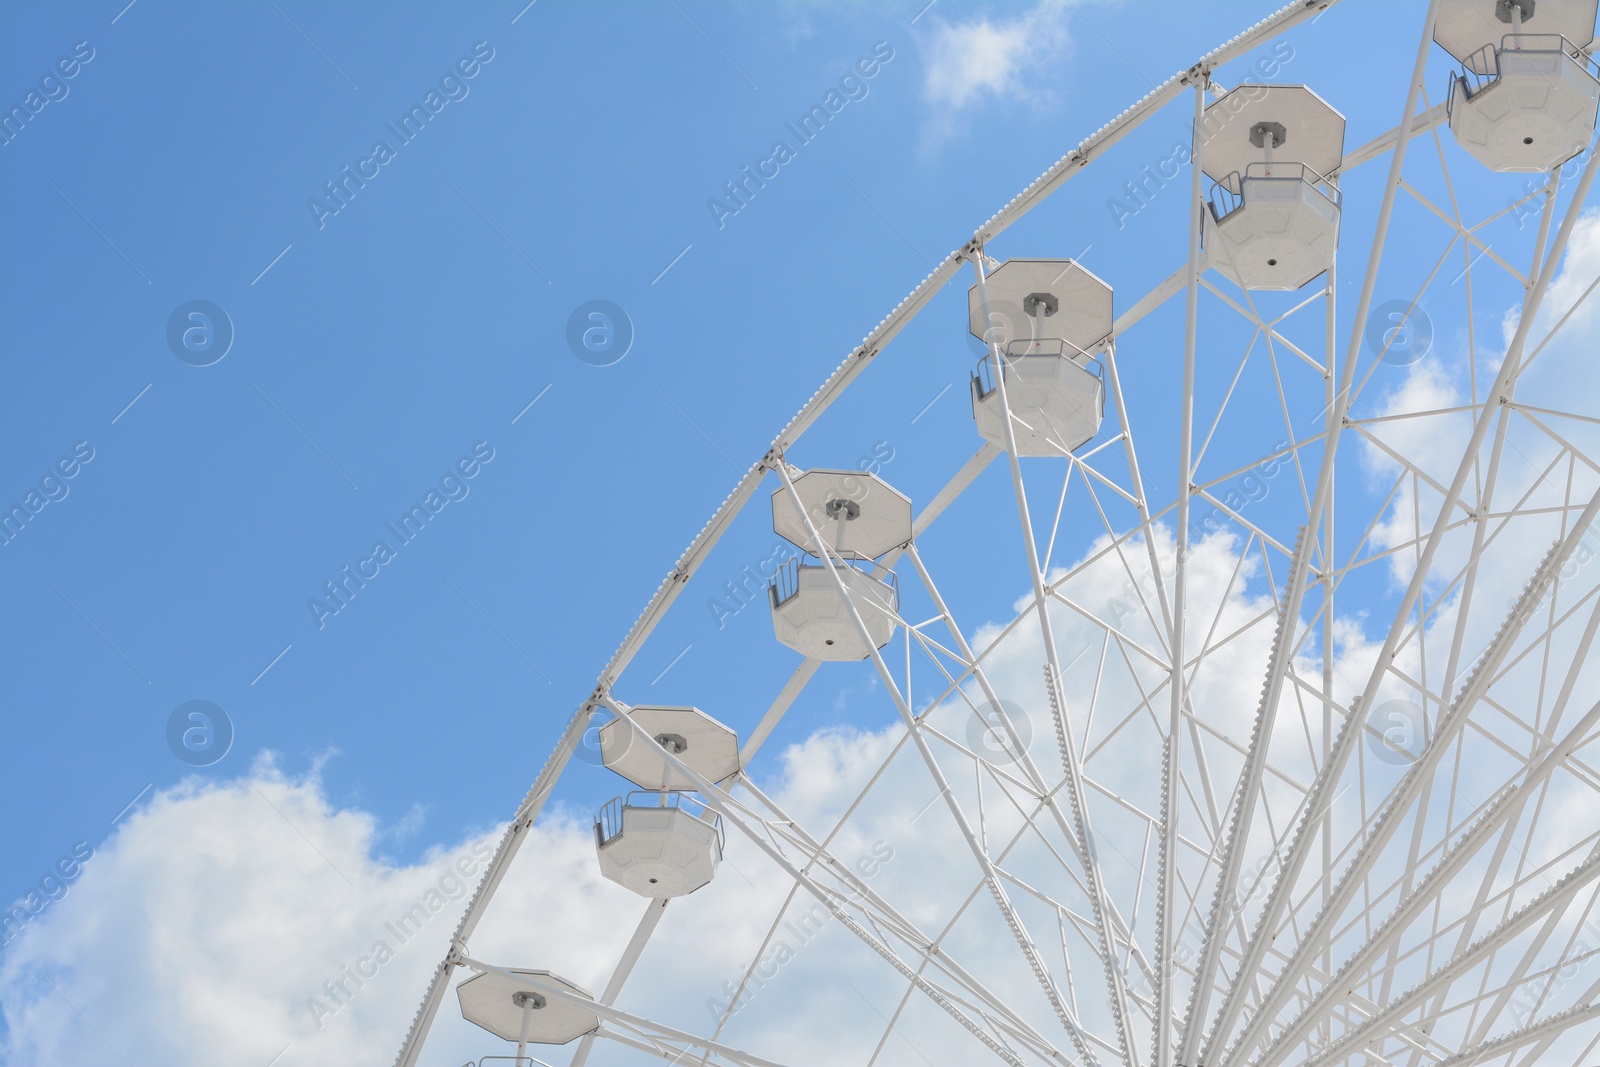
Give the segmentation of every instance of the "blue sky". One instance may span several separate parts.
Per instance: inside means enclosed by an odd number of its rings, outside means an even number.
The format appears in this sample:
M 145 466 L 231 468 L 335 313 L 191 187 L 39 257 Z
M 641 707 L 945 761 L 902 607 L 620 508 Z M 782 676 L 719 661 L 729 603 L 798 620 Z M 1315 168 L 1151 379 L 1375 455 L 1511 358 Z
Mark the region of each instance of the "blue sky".
M 1022 96 L 979 92 L 946 119 L 930 107 L 914 9 L 534 5 L 517 9 L 162 5 L 145 1 L 128 8 L 10 6 L 3 46 L 15 103 L 82 40 L 94 56 L 3 151 L 7 214 L 5 485 L 16 502 L 80 440 L 95 457 L 4 551 L 0 574 L 14 615 L 7 644 L 7 806 L 28 812 L 0 842 L 0 865 L 18 892 L 74 841 L 100 838 L 135 795 L 188 773 L 164 740 L 170 712 L 193 698 L 221 705 L 237 729 L 233 752 L 203 773 L 228 775 L 264 747 L 295 767 L 337 749 L 326 771 L 332 792 L 394 820 L 421 803 L 431 829 L 447 833 L 502 817 L 654 587 L 744 468 L 857 339 L 983 218 L 1079 138 L 1215 37 L 1215 21 L 1173 6 L 1167 33 L 1146 41 L 1140 11 L 1104 6 L 1088 17 L 1127 57 L 1106 50 L 1090 27 Z M 898 459 L 884 472 L 915 497 L 976 446 L 963 427 L 970 344 L 955 334 L 914 354 L 925 373 L 864 385 L 844 407 L 876 424 L 819 428 L 818 464 L 850 465 L 886 440 Z M 1159 261 L 1138 253 L 1091 192 L 1071 211 L 1047 208 L 1061 243 L 1028 251 L 1078 254 L 1104 275 L 1163 276 L 1182 253 L 1181 204 L 1157 201 L 1126 230 L 1170 247 Z M 320 629 L 308 604 L 482 440 L 495 457 L 420 538 Z M 717 653 L 776 658 L 762 611 L 725 621 L 685 601 L 681 627 L 639 662 L 646 679 L 695 644 L 660 685 L 690 701 Z M 565 341 L 568 315 L 590 298 L 624 307 L 637 336 L 622 362 L 601 368 L 577 360 Z M 236 333 L 226 357 L 203 368 L 176 359 L 165 338 L 169 316 L 195 298 L 220 305 Z M 409 145 L 388 130 L 475 47 L 494 55 Z M 877 48 L 891 57 L 811 144 L 786 130 Z M 796 156 L 721 227 L 708 202 L 783 139 Z M 333 216 L 307 206 L 383 139 L 396 155 Z M 750 523 L 748 559 L 727 551 L 729 578 L 774 540 Z M 1161 159 L 1183 124 L 1172 116 L 1146 138 Z M 949 383 L 957 386 L 914 425 L 910 420 Z M 469 767 L 470 788 L 443 787 Z
M 1092 3 L 1015 11 L 977 4 L 773 5 L 660 2 L 321 6 L 283 0 L 216 5 L 117 2 L 0 8 L 0 105 L 10 111 L 79 48 L 75 73 L 40 90 L 56 96 L 0 148 L 4 417 L 0 421 L 0 505 L 20 505 L 65 457 L 89 455 L 0 553 L 6 631 L 0 898 L 23 896 L 80 840 L 100 848 L 132 810 L 191 775 L 221 783 L 268 752 L 290 776 L 318 769 L 329 802 L 376 818 L 375 853 L 406 863 L 506 818 L 641 607 L 731 486 L 842 357 L 953 247 L 1070 147 L 1179 68 L 1268 12 L 1267 4 Z M 966 335 L 963 279 L 898 339 L 791 457 L 800 466 L 853 466 L 874 455 L 895 487 L 924 503 L 977 447 L 965 388 L 977 352 Z M 719 616 L 710 600 L 775 546 L 761 493 L 631 668 L 627 699 L 697 705 L 747 731 L 799 659 L 775 643 L 763 603 Z M 1132 216 L 1111 208 L 1126 182 L 1189 139 L 1184 104 L 1164 111 L 990 250 L 996 256 L 1080 257 L 1129 304 L 1184 261 L 1187 171 Z M 1312 85 L 1349 117 L 1348 148 L 1397 123 L 1415 38 L 1372 31 L 1394 8 L 1353 0 L 1291 35 L 1282 78 Z M 997 464 L 925 551 L 957 616 L 1004 620 L 1027 585 L 1006 477 Z M 1166 305 L 1124 349 L 1152 499 L 1171 498 L 1182 300 Z M 893 716 L 868 665 L 831 666 L 784 721 L 774 743 L 799 742 L 832 723 L 879 727 Z M 1341 314 L 1348 320 L 1388 157 L 1348 176 Z M 223 708 L 235 736 L 220 762 L 192 768 L 168 746 L 174 710 L 199 699 Z M 592 300 L 621 308 L 633 340 L 620 360 L 584 359 L 568 343 L 572 316 Z M 194 300 L 222 309 L 234 336 L 219 360 L 175 353 L 168 323 Z M 994 68 L 950 45 L 987 17 L 1032 41 Z M 335 614 L 309 606 L 382 540 L 394 553 Z M 1394 241 L 1377 297 L 1404 296 L 1438 253 Z M 1268 421 L 1221 436 L 1215 472 L 1270 451 L 1282 434 Z M 1520 193 L 1522 178 L 1473 171 L 1456 192 L 1484 215 Z M 1219 395 L 1248 332 L 1220 326 L 1201 388 Z M 790 150 L 775 175 L 738 205 L 724 187 L 773 157 L 779 140 Z M 563 783 L 562 800 L 583 809 L 616 788 L 596 770 Z M 833 92 L 846 102 L 809 142 L 790 127 Z M 408 544 L 387 528 L 433 493 L 438 511 Z M 1485 285 L 1480 329 L 1494 332 L 1517 291 Z M 1502 219 L 1494 238 L 1524 263 L 1532 234 Z M 1069 523 L 1059 558 L 1076 557 L 1097 530 Z M 409 141 L 393 130 L 417 104 L 430 118 Z M 1320 387 L 1302 382 L 1303 415 L 1315 417 Z M 1267 50 L 1218 73 L 1234 85 Z M 1459 340 L 1465 325 L 1439 311 L 1440 332 Z M 998 535 L 1008 550 L 965 568 Z M 1449 268 L 1434 299 L 1450 306 Z M 1405 226 L 1432 225 L 1412 204 Z

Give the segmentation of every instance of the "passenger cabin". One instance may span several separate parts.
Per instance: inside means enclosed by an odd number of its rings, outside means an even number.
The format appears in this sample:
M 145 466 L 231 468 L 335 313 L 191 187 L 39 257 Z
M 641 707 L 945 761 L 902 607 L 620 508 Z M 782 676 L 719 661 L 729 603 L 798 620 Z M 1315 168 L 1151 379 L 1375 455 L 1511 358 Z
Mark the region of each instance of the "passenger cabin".
M 1324 274 L 1332 266 L 1338 241 L 1341 200 L 1335 177 L 1342 160 L 1345 123 L 1343 116 L 1305 86 L 1240 85 L 1205 108 L 1197 149 L 1203 171 L 1213 182 L 1204 224 L 1204 238 L 1209 264 L 1246 290 L 1296 290 Z
M 775 575 L 769 587 L 775 636 L 781 643 L 812 659 L 834 662 L 862 660 L 889 643 L 897 625 L 899 598 L 893 570 L 875 561 L 908 543 L 913 538 L 911 502 L 876 475 L 857 470 L 815 469 L 792 479 L 800 509 L 785 485 L 772 496 L 773 530 L 809 555 L 791 560 Z M 833 557 L 837 581 L 821 556 L 824 551 Z M 851 611 L 852 605 L 865 627 L 865 638 Z
M 1000 265 L 985 280 L 989 308 L 983 309 L 983 293 L 975 284 L 969 291 L 969 324 L 972 334 L 992 347 L 972 373 L 970 384 L 973 413 L 980 436 L 1002 449 L 1007 449 L 1006 416 L 1008 409 L 1018 457 L 1061 457 L 1082 446 L 1098 433 L 1104 410 L 1103 371 L 1096 354 L 1110 341 L 1113 326 L 1112 289 L 1073 260 L 1011 259 Z M 996 349 L 1003 369 L 1004 398 L 995 374 Z
M 686 791 L 655 792 L 637 791 L 613 799 L 598 812 L 594 830 L 602 875 L 644 897 L 663 898 L 687 895 L 711 882 L 722 859 L 725 842 L 720 817 Z
M 1543 172 L 1552 170 L 1588 147 L 1600 108 L 1600 73 L 1591 54 L 1599 0 L 1442 0 L 1433 38 L 1462 65 L 1450 77 L 1446 98 L 1450 128 L 1458 144 L 1491 170 L 1502 172 Z
M 836 563 L 838 574 L 868 631 L 868 638 L 864 640 L 836 581 L 823 564 L 791 559 L 780 569 L 769 587 L 776 639 L 810 659 L 832 662 L 858 661 L 869 657 L 873 649 L 885 647 L 893 637 L 900 602 L 893 572 L 884 570 L 881 577 L 844 562 Z
M 612 799 L 595 817 L 596 846 L 602 875 L 644 897 L 662 898 L 686 895 L 711 882 L 721 861 L 725 842 L 720 817 L 691 793 L 700 783 L 676 764 L 685 766 L 697 777 L 715 785 L 733 776 L 740 768 L 737 738 L 735 732 L 695 707 L 636 707 L 628 713 L 636 727 L 618 717 L 598 731 L 603 764 L 642 789 Z

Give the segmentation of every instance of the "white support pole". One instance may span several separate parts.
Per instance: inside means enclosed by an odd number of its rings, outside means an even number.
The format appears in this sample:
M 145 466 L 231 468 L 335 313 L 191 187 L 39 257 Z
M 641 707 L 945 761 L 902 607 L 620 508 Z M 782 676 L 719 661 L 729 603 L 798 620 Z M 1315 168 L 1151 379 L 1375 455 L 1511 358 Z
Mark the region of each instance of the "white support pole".
M 806 658 L 799 666 L 769 707 L 766 713 L 740 749 L 739 762 L 740 767 L 747 766 L 765 742 L 793 702 L 797 698 L 821 665 L 821 660 Z
M 1437 1062 L 1433 1067 L 1471 1067 L 1497 1059 L 1532 1042 L 1547 1038 L 1566 1029 L 1600 1017 L 1600 1003 L 1582 1003 L 1568 1010 L 1491 1039 L 1464 1052 Z
M 1075 833 L 1054 791 L 1048 788 L 1041 771 L 1027 749 L 971 647 L 954 618 L 914 545 L 910 544 L 905 552 L 911 559 L 929 595 L 957 645 L 957 649 L 984 693 L 986 699 L 995 710 L 1005 734 L 1009 754 L 1015 757 L 1042 802 L 1052 815 L 1064 837 L 1076 852 L 1078 847 Z M 1147 967 L 1140 950 L 1114 902 L 1108 901 L 1116 931 L 1124 940 L 1134 957 Z
M 515 995 L 522 1000 L 520 1005 L 523 1009 L 515 1062 L 517 1067 L 523 1067 L 523 1062 L 526 1057 L 526 1049 L 532 1014 L 535 1006 L 531 993 L 522 992 Z
M 1539 920 L 1565 906 L 1575 894 L 1600 876 L 1600 844 L 1582 862 L 1567 872 L 1548 889 L 1509 916 L 1478 941 L 1357 1025 L 1353 1025 L 1334 1043 L 1317 1050 L 1303 1062 L 1303 1067 L 1321 1067 L 1387 1036 L 1396 1022 L 1418 1008 L 1431 993 L 1447 990 L 1452 983 L 1475 968 L 1507 942 Z
M 1173 1007 L 1171 963 L 1174 944 L 1172 925 L 1176 872 L 1179 783 L 1182 771 L 1180 737 L 1186 701 L 1185 648 L 1187 566 L 1189 550 L 1189 514 L 1193 477 L 1192 467 L 1194 391 L 1197 351 L 1198 305 L 1204 201 L 1202 195 L 1203 114 L 1208 73 L 1203 72 L 1194 84 L 1188 265 L 1186 296 L 1183 381 L 1180 399 L 1179 478 L 1175 524 L 1175 561 L 1169 643 L 1171 660 L 1168 727 L 1163 747 L 1161 798 L 1162 802 L 1156 910 L 1157 983 L 1153 1043 L 1153 1064 L 1162 1067 L 1172 1062 Z M 1196 986 L 1209 980 L 1209 973 L 1203 968 L 1196 973 Z
M 466 949 L 466 945 L 532 825 L 550 794 L 563 768 L 582 739 L 590 717 L 592 705 L 586 701 L 574 714 L 560 740 L 525 797 L 514 818 L 505 831 L 453 935 L 447 955 L 435 967 L 422 1002 L 414 1016 L 396 1061 L 396 1067 L 416 1067 L 427 1035 L 448 987 L 450 978 Z
M 1034 609 L 1040 625 L 1049 693 L 1066 781 L 1099 944 L 1122 1061 L 1132 1067 L 1138 1067 L 1137 1051 L 1128 1035 L 1126 990 L 1123 975 L 1115 964 L 1115 946 L 1108 927 L 1108 908 L 1082 781 L 1082 769 L 1070 723 L 1066 721 L 1064 682 L 1050 616 L 1050 599 L 1041 569 L 1018 456 L 1015 428 L 1008 398 L 1005 361 L 998 339 L 986 336 L 1002 415 L 1007 456 L 1034 595 Z M 994 333 L 982 249 L 974 248 L 971 257 L 986 335 Z
M 1336 626 L 1335 528 L 1336 487 L 1331 480 L 1323 504 L 1323 529 L 1319 554 L 1322 590 L 1321 677 L 1321 726 L 1319 742 L 1319 767 L 1327 764 L 1331 754 L 1335 715 L 1334 687 Z M 1325 298 L 1325 418 L 1331 419 L 1337 401 L 1335 369 L 1337 341 L 1337 246 L 1326 275 Z M 1322 898 L 1325 904 L 1331 892 L 1333 868 L 1332 810 L 1325 814 L 1322 825 Z M 1323 955 L 1324 973 L 1331 973 L 1332 955 L 1330 945 Z M 1332 431 L 1331 420 L 1323 429 Z M 1336 185 L 1339 178 L 1330 178 Z
M 600 1003 L 610 1005 L 614 1003 L 642 954 L 644 948 L 660 921 L 671 898 L 649 900 L 632 937 L 600 998 Z M 568 1067 L 584 1067 L 593 1045 L 593 1035 L 584 1035 Z
M 1440 759 L 1462 729 L 1519 634 L 1600 511 L 1600 496 L 1597 492 L 1572 530 L 1542 561 L 1479 662 L 1455 704 L 1441 714 L 1433 735 L 1389 796 L 1359 848 L 1332 889 L 1323 908 L 1302 933 L 1301 940 L 1263 996 L 1257 1012 L 1243 1028 L 1237 1045 L 1229 1050 L 1228 1060 L 1235 1060 L 1264 1038 L 1268 1027 L 1311 966 L 1315 947 L 1332 941 L 1331 928 L 1365 884 L 1365 880 L 1398 827 L 1398 816 L 1425 787 Z M 1395 915 L 1404 915 L 1424 897 L 1423 886 L 1433 884 L 1442 891 L 1444 883 L 1435 880 L 1450 873 L 1458 855 L 1462 863 L 1488 840 L 1491 827 L 1521 810 L 1508 808 L 1493 815 L 1508 798 L 1498 798 L 1463 841 L 1426 876 L 1423 885 L 1407 895 Z M 1542 782 L 1565 757 L 1568 747 L 1585 737 L 1594 712 L 1589 713 L 1582 728 L 1556 747 L 1552 757 L 1533 767 L 1513 797 Z M 1596 614 L 1577 646 L 1573 670 L 1561 689 L 1557 710 L 1562 711 L 1596 633 Z M 1253 1067 L 1276 1067 L 1269 1053 L 1253 1063 Z M 1362 949 L 1351 960 L 1363 961 Z
M 938 940 L 930 938 L 875 891 L 845 863 L 828 853 L 825 847 L 794 818 L 758 788 L 747 780 L 741 784 L 763 805 L 770 809 L 780 822 L 770 829 L 790 830 L 802 847 L 812 852 L 814 861 L 831 871 L 859 898 L 858 906 L 877 908 L 880 916 L 889 920 L 886 924 L 928 962 L 933 962 L 980 998 L 988 1011 L 1001 1011 L 1008 1023 L 1029 1033 L 1031 1039 L 1042 1045 L 1049 1044 L 1032 1030 L 1021 1016 L 1005 1006 L 1005 998 L 990 990 L 953 958 L 937 949 Z
M 1138 516 L 1161 616 L 1159 624 L 1170 635 L 1173 616 L 1155 544 L 1154 530 L 1140 465 L 1122 389 L 1114 342 L 1107 347 L 1105 363 L 1108 381 L 1119 423 L 1123 428 L 1123 445 Z M 1142 603 L 1148 608 L 1142 588 L 1136 583 L 1135 589 Z
M 1448 694 L 1456 689 L 1468 633 L 1468 624 L 1474 617 L 1473 609 L 1482 555 L 1487 539 L 1489 523 L 1480 521 L 1473 526 L 1473 544 L 1468 564 L 1462 577 L 1455 607 L 1456 620 L 1439 689 Z M 1512 411 L 1509 406 L 1502 406 L 1491 445 L 1486 474 L 1481 479 L 1477 494 L 1478 512 L 1483 515 L 1491 511 L 1500 473 Z M 1429 823 L 1428 810 L 1431 796 L 1425 789 L 1418 799 L 1418 810 L 1413 822 L 1410 849 L 1407 860 L 1408 869 L 1416 868 Z M 1554 200 L 1553 196 L 1546 199 L 1527 283 L 1531 285 L 1537 279 L 1539 258 L 1548 235 Z M 1466 294 L 1469 316 L 1472 306 L 1471 249 L 1464 246 Z M 1393 972 L 1384 974 L 1379 991 L 1381 1000 L 1390 994 Z M 1474 922 L 1469 918 L 1463 931 L 1465 945 Z M 1401 889 L 1402 896 L 1411 890 L 1409 874 Z M 1391 961 L 1399 950 L 1397 944 L 1391 950 Z M 1330 847 L 1325 838 L 1324 852 Z
M 1600 701 L 1556 744 L 1522 781 L 1506 788 L 1487 805 L 1482 815 L 1381 925 L 1375 929 L 1367 942 L 1348 958 L 1299 1015 L 1285 1027 L 1282 1036 L 1253 1062 L 1258 1067 L 1276 1067 L 1308 1033 L 1310 1023 L 1329 1017 L 1343 999 L 1341 989 L 1346 980 L 1362 978 L 1381 954 L 1395 949 L 1408 926 L 1445 892 L 1452 877 L 1460 872 L 1498 830 L 1519 817 L 1529 799 L 1587 737 L 1600 718 Z M 1250 1048 L 1266 1029 L 1247 1029 L 1242 1039 L 1241 1048 Z

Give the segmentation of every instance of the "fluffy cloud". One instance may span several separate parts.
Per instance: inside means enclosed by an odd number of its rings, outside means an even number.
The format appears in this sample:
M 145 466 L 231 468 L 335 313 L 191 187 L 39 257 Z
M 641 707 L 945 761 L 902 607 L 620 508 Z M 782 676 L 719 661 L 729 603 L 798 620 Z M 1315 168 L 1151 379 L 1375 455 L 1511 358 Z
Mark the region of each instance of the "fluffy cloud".
M 432 852 L 415 866 L 388 865 L 373 853 L 380 827 L 368 813 L 330 807 L 315 772 L 293 780 L 264 757 L 244 778 L 215 785 L 194 779 L 157 794 L 103 843 L 70 894 L 33 924 L 9 947 L 0 974 L 0 998 L 8 1028 L 4 1060 L 16 1065 L 107 1061 L 123 1057 L 135 1063 L 265 1063 L 284 1052 L 278 1063 L 377 1062 L 384 1057 L 370 1041 L 407 1020 L 425 976 L 442 952 L 491 842 L 485 836 Z
M 240 780 L 209 784 L 196 780 L 159 794 L 103 844 L 70 895 L 31 925 L 0 967 L 0 999 L 9 1027 L 5 1062 L 24 1065 L 103 1060 L 119 1052 L 134 1063 L 203 1064 L 388 1064 L 499 828 L 438 848 L 413 866 L 380 859 L 384 830 L 369 814 L 330 805 L 314 772 L 292 778 L 265 758 Z M 713 885 L 673 903 L 618 1006 L 684 1029 L 708 1033 L 753 958 L 762 961 L 721 1038 L 781 1062 L 834 1062 L 842 1048 L 872 1048 L 906 985 L 747 842 L 730 829 L 726 865 Z M 866 799 L 832 839 L 830 849 L 928 935 L 950 926 L 943 948 L 1042 1033 L 1066 1042 L 986 892 L 968 900 L 979 875 L 919 755 L 894 724 L 880 731 L 830 727 L 777 754 L 757 782 L 797 824 L 825 833 L 871 782 Z M 1114 800 L 1122 796 L 1153 809 L 1156 747 L 1166 706 L 1152 665 L 1099 668 L 1104 629 L 1063 605 L 1053 609 L 1074 728 L 1095 784 L 1090 801 L 1113 901 L 1148 942 L 1149 909 L 1136 907 L 1154 851 L 1143 822 Z M 550 968 L 594 992 L 602 989 L 645 904 L 598 874 L 587 817 L 554 805 L 535 828 L 473 941 L 473 953 L 497 965 Z M 1199 543 L 1190 561 L 1189 643 L 1218 646 L 1193 683 L 1202 747 L 1216 783 L 1236 776 L 1272 634 L 1273 604 L 1257 562 L 1240 558 L 1237 540 L 1221 532 Z M 1050 783 L 1060 780 L 1055 738 L 1040 678 L 1041 636 L 1028 617 L 1007 634 L 992 625 L 974 635 L 998 692 L 1021 707 L 1033 735 L 1030 751 Z M 1117 619 L 1128 639 L 1159 651 L 1163 637 L 1138 608 L 1122 565 L 1102 540 L 1061 577 L 1063 594 L 1101 619 Z M 908 1001 L 884 1063 L 971 1063 L 978 1046 L 919 995 Z M 1078 934 L 1057 933 L 1054 912 L 1013 885 L 1012 899 L 1059 974 L 1063 942 L 1074 963 L 1084 1023 L 1109 1036 L 1100 976 Z M 952 745 L 934 743 L 935 757 L 962 805 L 996 851 L 1025 825 L 1012 804 L 1025 790 L 978 789 L 970 762 Z M 1006 868 L 1085 914 L 1085 899 L 1064 880 L 1048 849 L 1065 852 L 1065 840 L 1050 826 L 1023 833 Z M 426 1063 L 457 1063 L 505 1048 L 460 1019 L 452 994 L 440 1008 Z M 1271 760 L 1284 777 L 1303 777 L 1308 768 L 1295 697 L 1287 697 Z M 1374 650 L 1346 623 L 1337 672 L 1348 691 L 1364 680 Z M 974 738 L 971 711 L 957 698 L 932 710 L 929 723 L 958 746 Z M 1206 845 L 1204 805 L 1190 795 L 1183 810 L 1192 838 Z M 1136 581 L 1145 578 L 1143 545 L 1125 545 Z M 602 1041 L 591 1063 L 633 1062 Z M 1157 527 L 1157 555 L 1171 556 L 1171 534 Z M 1310 677 L 1320 666 L 1312 649 L 1297 664 Z M 1129 716 L 1144 694 L 1153 694 L 1152 708 Z
M 957 131 L 968 113 L 996 99 L 1034 103 L 1048 96 L 1035 80 L 1062 60 L 1071 48 L 1066 5 L 1055 0 L 1046 0 L 1035 8 L 1009 18 L 992 18 L 987 15 L 965 21 L 948 22 L 930 11 L 918 40 L 925 61 L 924 96 L 932 112 L 925 128 L 930 140 L 939 141 Z

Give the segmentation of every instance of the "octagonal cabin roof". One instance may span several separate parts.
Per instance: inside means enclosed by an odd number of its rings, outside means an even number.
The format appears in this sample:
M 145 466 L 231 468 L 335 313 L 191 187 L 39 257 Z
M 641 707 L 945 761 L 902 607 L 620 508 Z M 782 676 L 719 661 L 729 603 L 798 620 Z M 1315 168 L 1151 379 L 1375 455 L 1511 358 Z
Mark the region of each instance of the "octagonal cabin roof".
M 1434 40 L 1460 62 L 1489 45 L 1499 46 L 1504 36 L 1513 31 L 1509 5 L 1503 0 L 1442 0 L 1434 26 Z M 1535 0 L 1530 4 L 1524 4 L 1522 30 L 1528 34 L 1561 34 L 1577 47 L 1587 49 L 1594 41 L 1597 10 L 1600 0 Z
M 716 784 L 736 774 L 740 766 L 736 732 L 695 707 L 636 706 L 630 716 L 654 741 L 646 742 L 629 724 L 616 718 L 598 731 L 603 765 L 645 790 L 693 790 L 697 785 L 663 757 L 662 750 L 667 749 L 700 776 Z
M 457 992 L 463 1017 L 506 1041 L 516 1042 L 520 1039 L 525 1013 L 528 1021 L 528 1041 L 543 1044 L 563 1044 L 598 1029 L 599 1017 L 578 1005 L 547 994 L 550 986 L 592 1001 L 592 994 L 561 977 L 544 970 L 513 970 L 508 972 L 489 971 L 480 973 L 460 983 Z M 526 1013 L 519 994 L 532 994 L 535 1007 Z
M 1337 171 L 1342 161 L 1345 126 L 1344 116 L 1304 85 L 1274 85 L 1244 84 L 1233 89 L 1207 107 L 1203 113 L 1201 163 L 1205 174 L 1218 182 L 1235 172 L 1243 173 L 1249 164 L 1266 161 L 1265 136 L 1274 136 L 1273 161 L 1304 164 L 1324 176 Z
M 1009 259 L 993 270 L 986 278 L 992 322 L 986 324 L 976 283 L 969 289 L 969 330 L 979 339 L 988 342 L 987 329 L 991 326 L 998 328 L 1002 345 L 1018 340 L 1061 339 L 1072 349 L 1091 352 L 1111 335 L 1113 324 L 1112 287 L 1071 259 Z
M 795 490 L 804 506 L 806 515 L 798 513 L 786 487 L 781 486 L 772 494 L 773 531 L 808 553 L 818 554 L 806 518 L 831 548 L 847 558 L 875 559 L 908 542 L 912 536 L 912 506 L 910 500 L 876 475 L 858 470 L 812 469 L 793 479 Z

